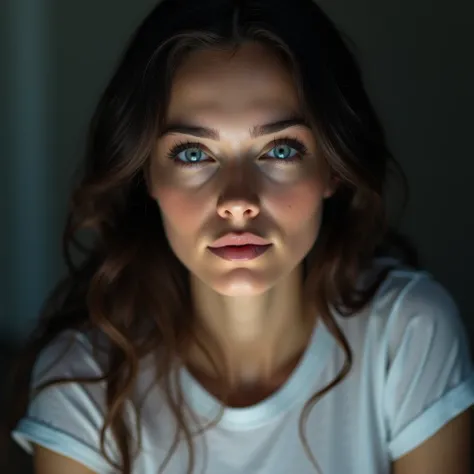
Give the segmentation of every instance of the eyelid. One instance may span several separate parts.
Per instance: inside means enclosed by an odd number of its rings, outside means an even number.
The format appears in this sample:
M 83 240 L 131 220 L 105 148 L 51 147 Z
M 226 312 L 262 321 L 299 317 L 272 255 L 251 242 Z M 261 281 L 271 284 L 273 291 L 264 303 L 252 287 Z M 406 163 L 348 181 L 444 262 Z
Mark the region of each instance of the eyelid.
M 212 152 L 208 152 L 206 146 L 201 142 L 189 140 L 185 140 L 175 144 L 167 154 L 167 157 L 173 161 L 177 161 L 184 165 L 186 162 L 177 159 L 177 155 L 190 148 L 196 148 L 202 151 L 212 159 L 210 160 L 203 160 L 199 162 L 191 163 L 188 164 L 198 165 L 215 159 L 212 155 Z M 263 149 L 267 148 L 269 145 L 271 146 L 267 151 L 258 153 L 259 158 L 267 153 L 274 148 L 282 144 L 289 146 L 297 151 L 298 155 L 302 158 L 308 153 L 308 149 L 303 140 L 302 140 L 294 136 L 285 135 L 287 136 L 276 137 L 268 143 Z M 289 160 L 280 160 L 283 161 L 291 161 Z
M 167 156 L 170 160 L 175 161 L 178 154 L 190 148 L 196 148 L 201 150 L 208 155 L 208 153 L 205 149 L 206 147 L 200 142 L 184 140 L 185 141 L 178 142 L 171 147 L 167 154 Z

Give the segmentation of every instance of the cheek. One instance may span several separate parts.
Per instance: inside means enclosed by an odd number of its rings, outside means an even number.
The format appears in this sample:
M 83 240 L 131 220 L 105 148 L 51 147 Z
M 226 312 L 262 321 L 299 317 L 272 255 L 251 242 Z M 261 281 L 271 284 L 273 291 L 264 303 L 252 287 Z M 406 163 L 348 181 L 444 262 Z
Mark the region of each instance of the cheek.
M 172 187 L 160 187 L 153 195 L 159 206 L 163 220 L 164 225 L 170 239 L 183 238 L 190 236 L 200 227 L 202 219 L 203 209 L 202 203 L 194 196 Z
M 292 234 L 300 232 L 307 228 L 316 230 L 321 216 L 323 204 L 324 192 L 322 184 L 318 181 L 314 179 L 308 179 L 285 189 L 280 189 L 268 197 L 268 206 L 271 211 L 273 217 L 287 234 Z

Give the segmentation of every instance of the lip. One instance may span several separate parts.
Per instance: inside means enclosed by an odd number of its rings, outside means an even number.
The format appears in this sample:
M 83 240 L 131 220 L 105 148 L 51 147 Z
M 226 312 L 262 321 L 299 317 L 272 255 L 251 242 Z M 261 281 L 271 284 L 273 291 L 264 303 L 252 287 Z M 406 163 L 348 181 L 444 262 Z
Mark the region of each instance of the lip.
M 262 238 L 254 234 L 246 232 L 244 233 L 229 233 L 213 242 L 213 244 L 208 248 L 213 249 L 231 246 L 244 246 L 248 245 L 255 246 L 266 246 L 272 244 L 267 240 Z
M 267 251 L 272 245 L 269 241 L 251 233 L 230 233 L 218 239 L 210 246 L 208 248 L 213 254 L 225 260 L 232 261 L 246 261 L 255 259 Z
M 232 261 L 247 261 L 252 260 L 258 257 L 267 251 L 273 244 L 268 244 L 266 245 L 242 245 L 238 246 L 234 245 L 230 246 L 214 247 L 209 247 L 209 250 L 217 256 L 225 260 Z

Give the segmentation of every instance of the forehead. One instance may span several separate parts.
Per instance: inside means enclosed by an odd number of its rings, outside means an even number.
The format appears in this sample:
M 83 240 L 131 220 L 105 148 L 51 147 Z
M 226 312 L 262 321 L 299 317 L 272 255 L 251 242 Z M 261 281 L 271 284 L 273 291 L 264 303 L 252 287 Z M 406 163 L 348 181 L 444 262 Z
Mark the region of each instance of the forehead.
M 298 94 L 291 72 L 287 69 L 280 58 L 268 47 L 255 43 L 243 44 L 234 54 L 224 50 L 202 50 L 191 53 L 180 66 L 176 72 L 172 83 L 170 101 L 167 113 L 168 120 L 184 120 L 214 117 L 218 119 L 241 118 L 248 119 L 249 115 L 260 116 L 263 121 L 270 116 L 299 113 L 300 109 Z

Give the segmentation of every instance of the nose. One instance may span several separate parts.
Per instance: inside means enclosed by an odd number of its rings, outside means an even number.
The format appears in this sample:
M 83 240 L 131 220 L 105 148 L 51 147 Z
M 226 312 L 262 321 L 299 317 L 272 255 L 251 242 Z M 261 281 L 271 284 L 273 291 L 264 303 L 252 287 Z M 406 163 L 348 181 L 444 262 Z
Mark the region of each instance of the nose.
M 255 219 L 260 214 L 260 205 L 258 196 L 254 189 L 252 176 L 244 176 L 241 170 L 234 169 L 227 185 L 222 191 L 217 204 L 217 213 L 221 218 L 232 221 L 236 225 L 244 225 L 247 221 Z
M 235 221 L 235 223 L 244 223 L 257 217 L 260 211 L 258 204 L 242 198 L 235 198 L 231 199 L 227 199 L 217 205 L 217 214 L 223 219 Z

